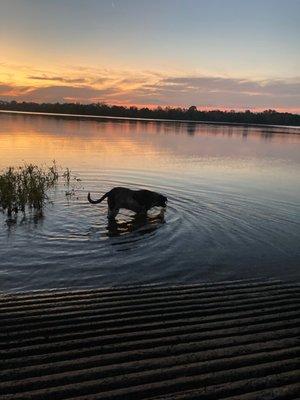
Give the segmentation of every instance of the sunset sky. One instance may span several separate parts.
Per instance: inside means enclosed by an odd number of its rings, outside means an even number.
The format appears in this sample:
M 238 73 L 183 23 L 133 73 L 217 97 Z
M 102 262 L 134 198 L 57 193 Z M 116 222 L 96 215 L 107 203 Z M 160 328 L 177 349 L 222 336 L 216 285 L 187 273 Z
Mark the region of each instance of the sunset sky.
M 244 109 L 259 110 L 269 108 L 300 113 L 300 0 L 93 0 L 0 0 L 0 100 L 35 101 L 41 102 L 72 101 L 145 106 L 186 106 L 195 105 L 199 108 Z

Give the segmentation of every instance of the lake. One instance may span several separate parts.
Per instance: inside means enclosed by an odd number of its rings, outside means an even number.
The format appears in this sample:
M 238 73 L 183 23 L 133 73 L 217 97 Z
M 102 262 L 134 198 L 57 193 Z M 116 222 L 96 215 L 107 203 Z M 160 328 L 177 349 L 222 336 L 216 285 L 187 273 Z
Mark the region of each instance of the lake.
M 72 180 L 73 196 L 66 196 L 66 187 L 61 183 L 50 195 L 53 204 L 47 205 L 43 218 L 37 220 L 29 215 L 23 220 L 20 214 L 15 224 L 7 224 L 5 215 L 0 214 L 0 289 L 6 292 L 52 288 L 83 288 L 133 284 L 188 283 L 242 279 L 275 278 L 297 281 L 300 277 L 300 129 L 283 127 L 199 124 L 184 122 L 169 122 L 75 118 L 19 114 L 0 113 L 0 169 L 29 162 L 46 165 L 55 160 L 63 168 L 68 167 L 79 180 Z M 98 206 L 87 203 L 87 192 L 91 191 L 92 197 L 98 198 L 115 186 L 123 186 L 135 189 L 145 188 L 165 194 L 170 199 L 164 216 L 159 209 L 152 209 L 146 222 L 121 209 L 114 226 L 108 225 L 106 200 Z

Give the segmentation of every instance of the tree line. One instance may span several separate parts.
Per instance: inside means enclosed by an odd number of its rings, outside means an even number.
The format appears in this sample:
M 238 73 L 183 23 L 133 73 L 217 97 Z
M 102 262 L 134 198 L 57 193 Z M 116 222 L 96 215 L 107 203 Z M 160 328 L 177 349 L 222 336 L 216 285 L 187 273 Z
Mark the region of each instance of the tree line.
M 74 114 L 121 117 L 140 118 L 202 121 L 230 123 L 261 124 L 279 125 L 300 126 L 300 115 L 286 112 L 279 112 L 270 109 L 260 112 L 253 112 L 249 110 L 243 111 L 237 111 L 207 110 L 209 111 L 198 110 L 196 106 L 191 106 L 188 108 L 174 107 L 161 107 L 153 108 L 143 107 L 139 108 L 134 106 L 126 107 L 127 106 L 110 105 L 103 103 L 82 104 L 80 103 L 44 103 L 8 101 L 0 101 L 0 109 L 5 110 L 17 111 Z

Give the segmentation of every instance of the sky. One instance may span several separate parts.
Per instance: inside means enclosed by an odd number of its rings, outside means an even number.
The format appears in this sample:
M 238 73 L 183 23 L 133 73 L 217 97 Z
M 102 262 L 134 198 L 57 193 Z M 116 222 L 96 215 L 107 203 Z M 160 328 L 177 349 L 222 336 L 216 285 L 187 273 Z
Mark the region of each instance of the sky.
M 249 110 L 275 109 L 279 111 L 300 112 L 300 0 L 120 0 L 0 0 L 0 100 L 51 102 L 104 102 L 111 104 L 146 106 L 185 106 L 195 105 L 200 109 L 224 109 Z

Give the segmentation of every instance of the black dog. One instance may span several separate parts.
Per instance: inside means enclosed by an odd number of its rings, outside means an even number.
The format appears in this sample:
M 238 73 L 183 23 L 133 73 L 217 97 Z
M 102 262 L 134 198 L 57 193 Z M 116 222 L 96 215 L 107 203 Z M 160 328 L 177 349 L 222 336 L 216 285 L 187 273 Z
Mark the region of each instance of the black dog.
M 147 211 L 156 206 L 161 207 L 166 207 L 167 197 L 155 192 L 147 190 L 132 190 L 127 188 L 119 187 L 115 187 L 110 191 L 105 194 L 98 200 L 92 200 L 88 192 L 88 201 L 93 204 L 97 204 L 101 202 L 107 197 L 108 209 L 108 219 L 114 219 L 117 215 L 120 208 L 124 208 L 135 212 L 138 214 L 147 214 Z

